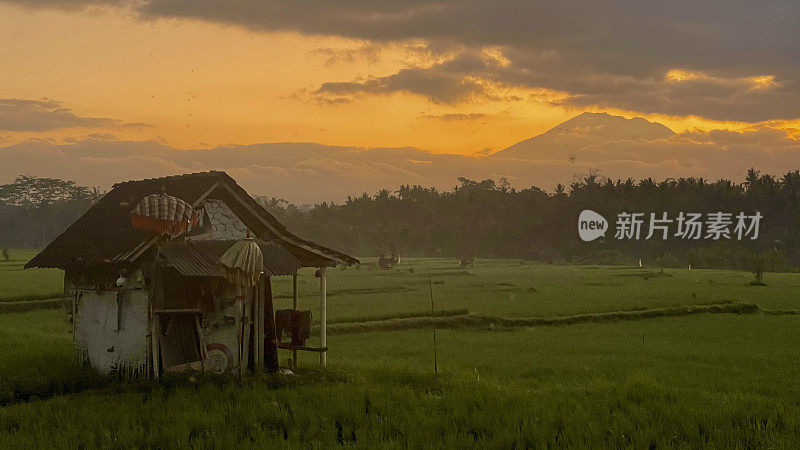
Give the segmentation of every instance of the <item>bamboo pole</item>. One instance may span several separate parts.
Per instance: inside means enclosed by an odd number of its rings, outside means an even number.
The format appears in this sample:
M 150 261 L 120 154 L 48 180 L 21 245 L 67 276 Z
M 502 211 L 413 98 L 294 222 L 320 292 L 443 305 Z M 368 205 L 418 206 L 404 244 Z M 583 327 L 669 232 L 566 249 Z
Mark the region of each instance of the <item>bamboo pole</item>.
M 159 342 L 159 327 L 160 329 L 159 316 L 156 314 L 152 314 L 151 325 L 152 354 L 153 370 L 153 378 L 155 379 L 159 378 L 160 367 Z
M 436 325 L 436 321 L 434 304 L 433 287 L 433 282 L 431 272 L 429 267 L 429 288 L 430 292 L 431 314 L 433 326 L 433 344 L 434 350 L 433 354 L 434 364 L 434 373 L 438 375 L 437 352 Z
M 297 310 L 298 296 L 298 275 L 296 271 L 292 276 L 292 280 L 293 292 L 292 290 L 293 306 L 292 308 L 294 312 Z M 292 368 L 297 368 L 297 350 L 293 348 L 292 357 Z
M 240 376 L 248 372 L 249 352 L 250 332 L 252 321 L 252 309 L 253 301 L 249 299 L 250 295 L 245 294 L 244 307 L 244 312 L 242 317 L 242 321 L 244 325 L 244 328 L 242 336 L 242 348 L 240 364 Z
M 198 341 L 200 349 L 201 363 L 202 367 L 204 371 L 208 369 L 208 365 L 210 362 L 208 355 L 200 319 L 199 315 L 194 315 L 194 321 L 196 332 L 198 336 Z
M 245 308 L 246 299 L 243 293 L 243 287 L 240 285 L 236 285 L 236 300 L 240 305 L 240 312 L 239 317 L 240 321 L 238 324 L 237 346 L 238 368 L 238 375 L 241 380 L 243 373 L 242 365 L 243 367 L 243 346 L 244 328 L 246 311 Z
M 159 338 L 161 330 L 159 316 L 155 311 L 159 307 L 163 307 L 163 275 L 160 271 L 159 266 L 159 261 L 160 249 L 157 244 L 153 262 L 153 275 L 151 282 L 149 300 L 150 326 L 152 349 L 151 348 L 153 379 L 158 379 L 160 370 L 160 347 Z
M 320 322 L 321 344 L 321 348 L 327 348 L 327 343 L 326 329 L 327 321 L 327 299 L 326 290 L 327 286 L 326 277 L 326 267 L 323 266 L 319 268 L 320 274 L 320 297 L 321 307 Z M 322 367 L 326 367 L 327 361 L 327 351 L 322 351 L 320 354 L 320 364 Z
M 255 288 L 254 297 L 255 301 L 254 308 L 254 325 L 255 329 L 254 344 L 254 372 L 263 371 L 264 367 L 263 361 L 264 357 L 264 353 L 263 349 L 264 343 L 264 332 L 263 328 L 264 322 L 263 314 L 264 296 L 264 276 L 263 274 L 259 276 L 259 281 Z

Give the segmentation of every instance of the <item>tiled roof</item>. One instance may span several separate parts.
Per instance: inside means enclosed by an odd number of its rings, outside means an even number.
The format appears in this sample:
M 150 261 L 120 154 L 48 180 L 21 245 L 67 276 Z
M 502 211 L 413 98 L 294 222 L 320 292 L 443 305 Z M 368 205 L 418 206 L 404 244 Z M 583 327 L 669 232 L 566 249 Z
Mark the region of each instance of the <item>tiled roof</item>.
M 213 189 L 213 197 L 225 201 L 241 220 L 262 240 L 277 242 L 296 258 L 303 267 L 358 263 L 357 259 L 337 251 L 303 239 L 289 232 L 286 227 L 260 205 L 224 171 L 205 172 L 119 183 L 40 253 L 27 263 L 25 267 L 49 267 L 66 268 L 118 262 L 120 255 L 132 255 L 133 260 L 141 254 L 136 248 L 147 249 L 146 243 L 156 236 L 154 232 L 135 228 L 130 223 L 130 212 L 142 198 L 150 194 L 164 192 L 192 204 Z

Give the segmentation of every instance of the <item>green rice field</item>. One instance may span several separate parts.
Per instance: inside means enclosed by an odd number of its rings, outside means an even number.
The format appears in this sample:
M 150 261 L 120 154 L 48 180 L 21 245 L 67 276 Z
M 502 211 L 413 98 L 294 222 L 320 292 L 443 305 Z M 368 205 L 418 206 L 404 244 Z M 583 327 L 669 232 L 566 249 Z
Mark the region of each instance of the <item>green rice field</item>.
M 115 448 L 146 447 L 207 448 L 255 447 L 308 448 L 350 447 L 373 448 L 700 448 L 796 448 L 800 439 L 800 367 L 800 274 L 767 273 L 764 279 L 768 286 L 751 286 L 752 274 L 730 271 L 618 267 L 548 265 L 512 260 L 477 260 L 473 267 L 461 268 L 452 259 L 408 259 L 389 271 L 379 270 L 366 258 L 360 267 L 328 270 L 328 316 L 331 323 L 426 315 L 431 309 L 430 286 L 436 310 L 446 314 L 474 314 L 506 318 L 547 317 L 733 302 L 758 304 L 762 311 L 752 314 L 705 314 L 559 326 L 437 329 L 437 373 L 434 373 L 433 329 L 413 329 L 329 335 L 328 369 L 319 369 L 316 354 L 301 354 L 299 371 L 293 375 L 264 375 L 240 381 L 196 374 L 168 377 L 157 383 L 104 379 L 72 361 L 71 327 L 62 311 L 54 309 L 0 315 L 0 447 Z M 60 271 L 18 271 L 19 262 L 0 267 L 0 285 L 5 300 L 17 295 L 44 295 L 60 290 Z M 310 269 L 300 275 L 301 305 L 318 317 L 318 280 Z M 273 280 L 276 308 L 291 306 L 289 277 Z M 280 354 L 281 365 L 290 355 Z
M 38 251 L 27 249 L 24 250 L 11 249 L 9 253 L 9 261 L 0 258 L 0 302 L 46 299 L 57 297 L 63 295 L 63 271 L 56 269 L 23 269 L 23 267 Z

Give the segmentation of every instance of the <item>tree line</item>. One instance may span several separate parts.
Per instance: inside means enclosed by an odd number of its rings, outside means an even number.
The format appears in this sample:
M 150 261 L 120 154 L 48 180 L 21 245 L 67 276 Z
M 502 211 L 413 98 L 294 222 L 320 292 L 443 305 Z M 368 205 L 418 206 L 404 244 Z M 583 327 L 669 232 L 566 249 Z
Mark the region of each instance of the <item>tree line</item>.
M 0 186 L 0 248 L 28 248 L 43 247 L 63 231 L 103 195 L 99 188 L 91 188 L 78 185 L 74 182 L 59 179 L 28 176 L 19 176 L 11 183 Z
M 342 203 L 325 202 L 303 209 L 285 200 L 272 197 L 255 198 L 291 230 L 303 237 L 355 255 L 368 256 L 389 256 L 390 251 L 398 251 L 400 256 L 477 257 L 519 258 L 554 263 L 632 264 L 642 259 L 646 265 L 738 268 L 743 269 L 790 270 L 800 267 L 800 171 L 790 171 L 778 177 L 751 169 L 742 184 L 723 179 L 711 181 L 699 177 L 658 180 L 609 179 L 594 172 L 578 177 L 567 185 L 558 185 L 551 193 L 534 186 L 516 190 L 506 179 L 477 181 L 463 178 L 450 190 L 404 185 L 395 190 L 383 189 L 374 194 L 349 197 Z M 42 247 L 56 237 L 103 195 L 101 190 L 58 179 L 19 176 L 12 183 L 0 186 L 0 247 Z M 761 215 L 757 238 L 689 239 L 678 237 L 670 230 L 669 239 L 647 238 L 650 213 L 675 219 L 682 213 L 699 213 L 705 216 L 719 212 L 730 213 L 734 222 L 736 214 Z M 602 239 L 583 243 L 577 231 L 579 213 L 587 208 L 608 219 L 610 229 Z M 642 237 L 638 239 L 616 239 L 613 228 L 620 213 L 643 213 Z
M 646 265 L 736 268 L 751 270 L 790 270 L 800 266 L 800 171 L 790 171 L 779 177 L 751 169 L 741 184 L 724 179 L 709 181 L 702 178 L 683 178 L 658 180 L 608 179 L 595 172 L 578 177 L 568 185 L 557 185 L 552 193 L 535 187 L 517 190 L 505 179 L 479 181 L 461 178 L 453 189 L 443 191 L 428 187 L 403 185 L 396 191 L 382 190 L 373 195 L 349 196 L 343 204 L 323 203 L 305 211 L 282 199 L 262 197 L 258 200 L 292 230 L 309 239 L 358 255 L 379 255 L 392 246 L 405 256 L 488 257 L 509 257 L 560 263 L 633 264 L 643 259 Z M 681 238 L 670 232 L 668 239 L 647 238 L 650 213 L 675 219 L 682 213 L 699 213 L 706 217 L 721 212 L 731 215 L 733 232 L 737 215 L 761 215 L 757 239 L 729 237 L 715 240 L 703 236 L 698 239 Z M 578 215 L 587 208 L 605 216 L 611 229 L 602 239 L 584 243 L 578 236 Z M 619 213 L 643 213 L 644 222 L 641 239 L 615 239 L 613 227 Z

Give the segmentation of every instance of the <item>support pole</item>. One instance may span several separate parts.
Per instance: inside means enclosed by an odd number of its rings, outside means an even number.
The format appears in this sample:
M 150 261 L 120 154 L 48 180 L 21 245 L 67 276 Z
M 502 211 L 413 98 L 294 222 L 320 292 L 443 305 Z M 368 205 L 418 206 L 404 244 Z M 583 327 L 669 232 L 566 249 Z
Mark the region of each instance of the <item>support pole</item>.
M 293 297 L 293 309 L 295 310 L 297 309 L 298 295 L 298 276 L 296 272 L 292 275 Z
M 296 271 L 292 276 L 292 280 L 293 292 L 292 290 L 293 306 L 292 308 L 294 312 L 297 310 L 298 296 L 298 275 Z M 296 369 L 297 365 L 297 350 L 293 348 L 292 355 L 292 365 L 291 369 Z
M 326 267 L 319 267 L 320 277 L 320 297 L 321 305 L 320 322 L 321 344 L 321 348 L 327 348 L 327 343 L 326 329 L 327 321 L 327 305 L 326 290 L 327 286 L 326 279 Z M 320 364 L 322 367 L 326 367 L 327 359 L 327 353 L 326 350 L 320 353 Z
M 275 372 L 279 370 L 278 351 L 275 324 L 273 297 L 271 285 L 271 278 L 265 275 L 264 280 L 264 326 L 264 331 L 266 335 L 265 340 L 265 354 L 264 359 L 266 367 L 270 372 Z
M 252 289 L 248 287 L 245 295 L 242 321 L 243 325 L 240 367 L 240 378 L 249 371 L 249 351 L 251 334 L 251 330 L 253 323 L 253 316 L 252 311 L 254 300 L 250 292 Z
M 254 373 L 263 372 L 264 368 L 264 315 L 263 308 L 265 295 L 264 284 L 265 276 L 261 274 L 258 282 L 254 289 L 254 297 L 255 301 L 254 308 L 254 329 L 255 335 L 253 340 L 254 344 Z
M 159 342 L 160 326 L 159 315 L 151 312 L 151 339 L 152 349 L 151 349 L 153 369 L 153 378 L 158 380 L 160 369 L 160 361 Z

